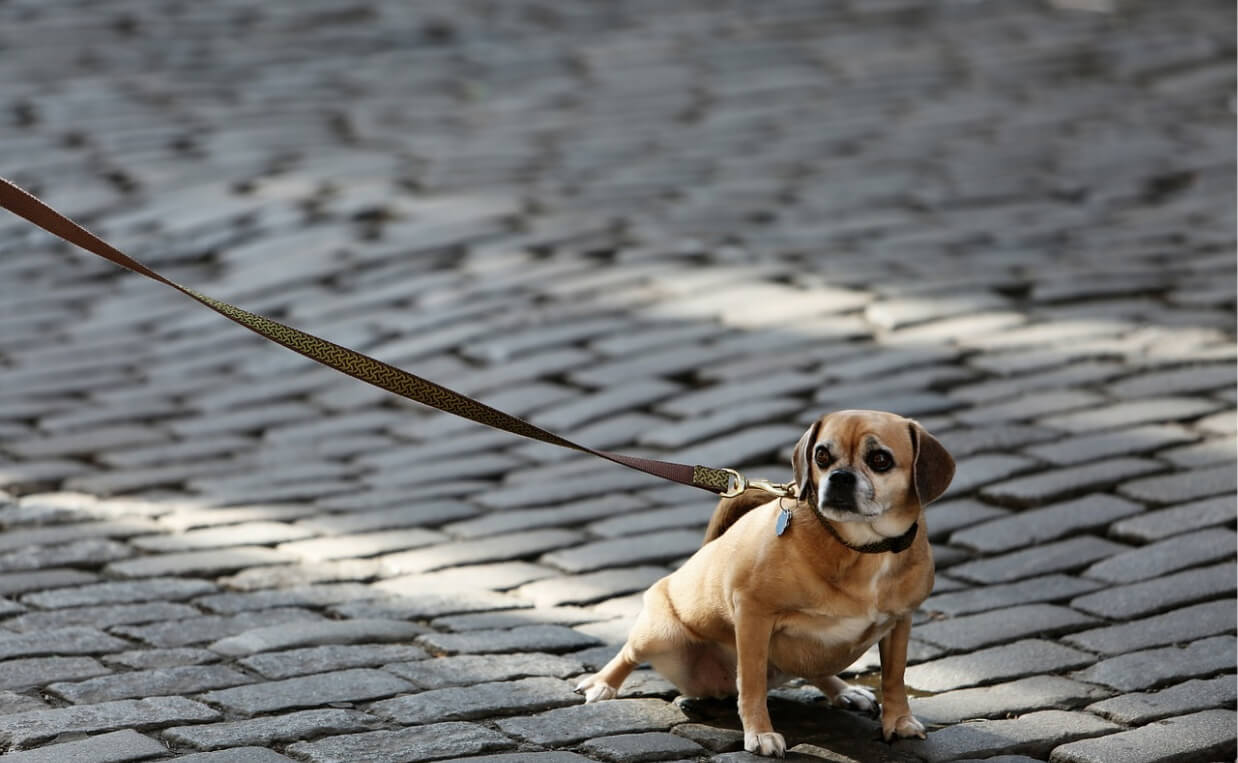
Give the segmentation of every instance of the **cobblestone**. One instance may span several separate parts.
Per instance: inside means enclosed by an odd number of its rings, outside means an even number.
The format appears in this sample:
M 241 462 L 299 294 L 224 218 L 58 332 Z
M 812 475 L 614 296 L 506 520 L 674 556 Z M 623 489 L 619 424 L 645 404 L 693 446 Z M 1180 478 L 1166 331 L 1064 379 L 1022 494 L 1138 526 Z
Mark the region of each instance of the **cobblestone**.
M 1091 664 L 1094 660 L 1086 653 L 1044 640 L 1028 639 L 1006 645 L 987 648 L 963 655 L 940 658 L 909 667 L 905 675 L 907 686 L 920 691 L 939 692 L 996 682 L 1041 672 L 1058 672 Z
M 1184 642 L 1220 633 L 1234 631 L 1237 614 L 1227 601 L 1216 601 L 1181 608 L 1153 616 L 1064 636 L 1063 641 L 1105 654 L 1119 654 L 1164 644 Z
M 161 757 L 168 751 L 160 742 L 131 730 L 127 729 L 93 736 L 86 739 L 55 744 L 34 750 L 11 752 L 6 755 L 6 759 L 20 763 L 115 763 Z
M 239 659 L 239 664 L 269 679 L 279 679 L 314 673 L 326 672 L 358 667 L 371 667 L 394 661 L 419 660 L 427 656 L 423 650 L 413 645 L 403 644 L 359 644 L 355 645 L 335 645 L 311 647 L 280 652 L 268 652 Z
M 1234 652 L 1236 643 L 1233 637 L 1219 636 L 1194 642 L 1182 647 L 1172 646 L 1126 653 L 1100 661 L 1074 676 L 1080 680 L 1107 685 L 1123 691 L 1132 691 L 1153 688 L 1182 678 L 1203 677 L 1233 670 L 1235 665 Z
M 1079 569 L 1096 560 L 1108 558 L 1128 550 L 1126 546 L 1090 536 L 1081 536 L 1033 548 L 969 562 L 951 568 L 950 575 L 986 584 L 1010 582 L 1035 575 Z
M 1232 706 L 1237 697 L 1235 675 L 1230 674 L 1207 680 L 1191 680 L 1154 692 L 1142 692 L 1125 694 L 1088 705 L 1088 710 L 1111 720 L 1128 725 L 1143 724 L 1169 716 L 1186 714 L 1200 710 Z
M 202 700 L 242 715 L 251 716 L 260 713 L 339 702 L 353 702 L 384 697 L 410 690 L 411 686 L 395 676 L 378 670 L 360 668 L 268 682 L 214 691 L 201 695 Z
M 162 732 L 163 738 L 175 744 L 206 750 L 246 746 L 268 746 L 276 743 L 298 741 L 314 736 L 329 734 L 344 734 L 369 730 L 379 722 L 375 717 L 359 711 L 343 709 L 315 709 L 238 721 L 168 728 Z
M 1119 731 L 1121 727 L 1086 713 L 1049 710 L 1027 714 L 1011 720 L 993 720 L 957 724 L 931 733 L 926 741 L 899 742 L 898 746 L 914 752 L 929 761 L 955 760 L 965 757 L 990 757 L 996 753 L 1025 753 L 1037 756 L 1043 756 L 1063 741 L 1068 742 Z
M 969 527 L 950 535 L 950 542 L 988 553 L 996 553 L 1059 538 L 1063 536 L 1092 530 L 1129 516 L 1140 513 L 1143 509 L 1141 505 L 1106 495 L 1094 495 L 1038 509 L 1020 512 L 1012 516 Z
M 1066 498 L 1100 488 L 1108 487 L 1133 477 L 1163 470 L 1163 466 L 1157 462 L 1145 459 L 1129 458 L 1117 458 L 1090 463 L 1085 465 L 1062 468 L 987 486 L 980 491 L 983 498 L 1000 504 L 1024 507 L 1039 505 L 1053 500 Z
M 682 712 L 671 704 L 655 699 L 623 699 L 607 703 L 581 704 L 547 711 L 533 716 L 512 718 L 499 721 L 498 726 L 503 732 L 532 743 L 544 745 L 564 745 L 586 739 L 618 734 L 657 731 L 688 719 Z
M 358 620 L 341 621 L 324 621 L 302 624 L 294 631 L 279 625 L 258 628 L 218 640 L 210 645 L 210 649 L 224 655 L 239 656 L 303 646 L 365 642 L 405 641 L 415 637 L 424 630 L 413 624 L 388 620 Z
M 584 666 L 570 655 L 564 656 L 527 652 L 518 654 L 472 655 L 461 655 L 387 665 L 383 668 L 422 688 L 433 689 L 507 680 L 531 676 L 547 676 L 562 678 L 584 672 Z
M 967 650 L 1029 636 L 1047 636 L 1082 628 L 1099 621 L 1068 608 L 1045 604 L 1030 604 L 932 622 L 916 626 L 915 637 L 953 651 Z
M 73 683 L 53 683 L 48 686 L 48 690 L 75 704 L 88 704 L 120 699 L 194 693 L 250 683 L 252 679 L 234 669 L 220 665 L 206 665 L 162 668 L 99 677 Z
M 0 688 L 7 690 L 23 690 L 42 685 L 49 682 L 82 679 L 109 673 L 109 669 L 91 657 L 41 657 L 0 661 Z
M 43 710 L 36 710 L 0 716 L 0 744 L 8 750 L 20 748 L 50 740 L 64 734 L 94 733 L 126 728 L 150 728 L 177 723 L 214 721 L 220 714 L 205 705 L 180 697 L 161 697 L 141 700 L 125 700 L 89 705 Z
M 1085 576 L 1113 583 L 1127 583 L 1167 574 L 1184 568 L 1207 563 L 1230 557 L 1235 546 L 1235 532 L 1219 528 L 1212 528 L 1175 536 L 1159 542 L 1122 552 L 1091 565 L 1084 572 Z
M 469 686 L 435 689 L 374 703 L 368 708 L 372 712 L 402 724 L 419 724 L 453 720 L 464 720 L 520 712 L 528 713 L 578 703 L 579 699 L 568 682 L 548 677 L 529 677 L 507 682 L 473 684 Z
M 556 625 L 531 625 L 505 630 L 479 630 L 456 634 L 425 634 L 419 638 L 419 643 L 435 652 L 448 654 L 471 653 L 476 654 L 527 651 L 540 651 L 559 652 L 588 647 L 596 644 L 598 640 L 570 628 Z
M 1134 763 L 1182 761 L 1233 757 L 1235 747 L 1234 727 L 1235 713 L 1230 710 L 1210 710 L 1160 721 L 1150 725 L 1099 738 L 1065 744 L 1053 750 L 1050 760 L 1054 763 L 1090 763 L 1118 759 Z
M 1234 507 L 1238 505 L 1238 497 L 1234 494 L 1178 505 L 1144 513 L 1115 523 L 1109 530 L 1116 538 L 1146 542 L 1158 540 L 1168 536 L 1230 521 L 1234 514 Z
M 330 737 L 314 742 L 299 742 L 288 747 L 288 752 L 311 763 L 346 763 L 360 759 L 381 763 L 409 763 L 470 755 L 513 747 L 511 740 L 499 733 L 475 724 L 460 722 L 449 722 L 390 731 L 386 730 Z
M 1232 107 L 1232 6 L 1128 0 L 1085 14 L 1073 3 L 760 4 L 463 2 L 442 9 L 371 0 L 343 8 L 318 0 L 250 7 L 232 0 L 172 9 L 121 0 L 106 5 L 0 4 L 0 27 L 20 28 L 0 58 L 0 157 L 9 174 L 178 281 L 381 357 L 588 445 L 786 480 L 791 449 L 810 421 L 836 407 L 875 407 L 918 417 L 959 463 L 951 491 L 925 518 L 938 571 L 934 593 L 915 614 L 909 682 L 944 694 L 912 697 L 944 724 L 927 744 L 880 742 L 874 720 L 823 710 L 813 689 L 775 689 L 770 709 L 796 760 L 902 761 L 947 742 L 962 756 L 1111 758 L 1163 719 L 1184 719 L 1199 748 L 1140 743 L 1149 758 L 1233 757 L 1193 713 L 1232 709 L 1234 570 L 1235 301 Z M 0 739 L 36 759 L 104 748 L 205 761 L 421 760 L 493 756 L 492 761 L 683 758 L 746 760 L 729 705 L 684 724 L 671 685 L 647 668 L 632 675 L 617 701 L 584 707 L 562 688 L 612 657 L 640 607 L 642 592 L 696 550 L 714 502 L 707 494 L 416 406 L 262 341 L 166 289 L 63 246 L 5 215 L 0 239 L 0 687 L 0 722 Z M 1107 714 L 1122 725 L 1093 740 L 1069 740 Z M 183 705 L 203 691 L 226 698 L 227 719 L 204 705 Z M 873 648 L 846 672 L 868 682 L 879 663 Z M 358 712 L 374 704 L 408 710 L 401 720 Z M 175 691 L 143 702 L 105 697 Z M 66 56 L 66 38 L 98 43 Z
M 933 724 L 952 724 L 980 718 L 1002 718 L 1035 710 L 1071 708 L 1081 706 L 1094 699 L 1106 696 L 1109 692 L 1101 688 L 1084 683 L 1054 676 L 1035 676 L 1005 683 L 952 691 L 911 700 L 914 715 L 923 722 Z
M 1071 600 L 1071 607 L 1093 614 L 1113 619 L 1127 619 L 1151 614 L 1195 601 L 1209 599 L 1235 591 L 1238 570 L 1233 562 L 1224 562 L 1211 566 L 1188 570 L 1128 585 L 1111 587 Z

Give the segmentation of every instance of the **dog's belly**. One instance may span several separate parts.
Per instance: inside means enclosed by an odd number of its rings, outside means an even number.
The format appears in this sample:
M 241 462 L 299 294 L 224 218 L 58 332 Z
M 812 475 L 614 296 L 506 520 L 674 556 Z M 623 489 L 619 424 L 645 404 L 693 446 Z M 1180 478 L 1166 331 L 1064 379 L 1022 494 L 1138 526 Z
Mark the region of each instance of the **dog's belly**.
M 734 652 L 715 642 L 692 642 L 673 652 L 651 657 L 649 661 L 651 666 L 679 689 L 684 696 L 702 698 L 731 696 L 736 694 L 736 657 Z
M 797 614 L 784 619 L 773 635 L 770 646 L 770 661 L 780 672 L 811 679 L 817 679 L 836 674 L 847 668 L 892 627 L 895 621 L 893 617 L 878 614 L 873 617 L 834 617 Z

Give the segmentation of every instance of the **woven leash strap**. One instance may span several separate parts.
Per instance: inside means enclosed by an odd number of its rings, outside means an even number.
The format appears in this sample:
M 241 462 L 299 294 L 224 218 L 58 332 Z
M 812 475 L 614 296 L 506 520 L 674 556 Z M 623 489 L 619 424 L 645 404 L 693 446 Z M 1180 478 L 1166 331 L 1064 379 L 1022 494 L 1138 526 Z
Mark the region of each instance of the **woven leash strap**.
M 129 270 L 143 275 L 177 290 L 233 321 L 270 340 L 331 368 L 385 390 L 428 406 L 491 427 L 543 442 L 587 453 L 660 478 L 718 493 L 727 492 L 733 474 L 730 470 L 701 466 L 692 466 L 598 450 L 581 445 L 438 384 L 348 348 L 195 291 L 165 277 L 115 248 L 7 179 L 0 178 L 0 205 L 53 235 Z

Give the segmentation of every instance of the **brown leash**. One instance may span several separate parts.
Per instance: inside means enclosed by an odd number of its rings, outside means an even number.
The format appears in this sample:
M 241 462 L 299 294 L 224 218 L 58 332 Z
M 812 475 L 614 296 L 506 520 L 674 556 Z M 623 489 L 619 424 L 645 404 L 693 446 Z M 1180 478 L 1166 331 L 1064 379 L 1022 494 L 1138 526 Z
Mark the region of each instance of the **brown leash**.
M 750 486 L 781 496 L 790 495 L 788 486 L 770 483 L 764 480 L 750 480 L 734 469 L 687 465 L 598 450 L 581 445 L 428 380 L 358 352 L 195 291 L 165 277 L 115 248 L 7 179 L 0 178 L 0 205 L 53 235 L 125 268 L 171 287 L 235 322 L 268 339 L 329 367 L 390 392 L 442 411 L 488 426 L 532 439 L 590 454 L 663 479 L 699 488 L 728 497 L 737 496 Z

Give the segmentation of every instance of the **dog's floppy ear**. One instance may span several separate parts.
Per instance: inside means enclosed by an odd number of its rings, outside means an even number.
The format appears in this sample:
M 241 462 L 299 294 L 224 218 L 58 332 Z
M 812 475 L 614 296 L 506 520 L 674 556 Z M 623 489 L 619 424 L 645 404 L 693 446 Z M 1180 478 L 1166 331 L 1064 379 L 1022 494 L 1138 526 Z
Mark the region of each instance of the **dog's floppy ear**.
M 810 493 L 815 492 L 815 487 L 812 483 L 811 463 L 817 435 L 821 425 L 820 418 L 802 436 L 798 442 L 793 453 L 792 461 L 794 480 L 797 487 L 797 495 L 802 500 L 807 500 Z
M 925 430 L 918 422 L 911 421 L 909 427 L 913 448 L 914 467 L 913 488 L 921 505 L 927 505 L 944 493 L 955 475 L 955 463 L 953 458 L 939 441 Z

